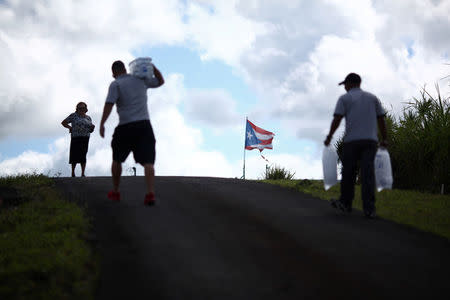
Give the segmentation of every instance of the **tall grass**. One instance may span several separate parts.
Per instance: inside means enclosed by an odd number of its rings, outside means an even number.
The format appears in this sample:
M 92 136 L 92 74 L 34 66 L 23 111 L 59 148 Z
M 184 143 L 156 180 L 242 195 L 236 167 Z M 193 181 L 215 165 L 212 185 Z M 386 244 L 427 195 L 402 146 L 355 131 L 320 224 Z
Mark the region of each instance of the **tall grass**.
M 412 188 L 426 191 L 439 192 L 442 183 L 447 186 L 447 194 L 450 190 L 450 105 L 449 98 L 444 99 L 441 95 L 438 86 L 436 86 L 437 96 L 434 97 L 424 89 L 421 92 L 421 98 L 415 98 L 407 104 L 402 116 L 394 123 L 390 133 L 390 152 L 395 186 L 401 188 Z

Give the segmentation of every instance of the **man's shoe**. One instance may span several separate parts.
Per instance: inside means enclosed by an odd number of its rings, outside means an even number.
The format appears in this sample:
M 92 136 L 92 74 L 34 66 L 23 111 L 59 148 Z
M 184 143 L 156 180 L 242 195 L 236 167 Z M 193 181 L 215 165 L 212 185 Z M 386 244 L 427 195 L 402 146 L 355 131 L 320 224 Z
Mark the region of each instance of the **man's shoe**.
M 149 193 L 145 195 L 144 204 L 150 206 L 155 204 L 155 197 L 154 193 Z
M 333 199 L 332 198 L 330 202 L 332 207 L 345 213 L 349 213 L 351 212 L 351 208 L 349 208 L 343 204 L 340 200 Z
M 120 192 L 110 191 L 107 195 L 108 199 L 113 200 L 111 201 L 119 202 L 120 200 Z
M 376 215 L 375 211 L 368 213 L 366 212 L 364 213 L 366 218 L 373 219 L 377 218 L 376 217 Z

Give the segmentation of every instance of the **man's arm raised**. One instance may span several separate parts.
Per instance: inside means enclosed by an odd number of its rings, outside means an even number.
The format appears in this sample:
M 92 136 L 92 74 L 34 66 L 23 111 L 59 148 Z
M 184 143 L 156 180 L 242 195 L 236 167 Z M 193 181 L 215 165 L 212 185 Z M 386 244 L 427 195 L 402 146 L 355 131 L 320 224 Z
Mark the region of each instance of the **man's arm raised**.
M 154 74 L 157 79 L 158 79 L 159 83 L 160 84 L 156 87 L 158 87 L 164 84 L 164 82 L 165 82 L 163 77 L 160 71 L 156 67 L 155 65 L 154 67 Z

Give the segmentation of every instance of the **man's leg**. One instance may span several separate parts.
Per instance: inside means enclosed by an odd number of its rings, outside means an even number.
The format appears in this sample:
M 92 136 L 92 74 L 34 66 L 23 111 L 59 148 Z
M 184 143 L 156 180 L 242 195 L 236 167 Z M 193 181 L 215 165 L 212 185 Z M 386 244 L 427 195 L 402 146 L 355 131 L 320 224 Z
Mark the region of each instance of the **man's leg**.
M 362 196 L 364 214 L 370 215 L 375 213 L 375 183 L 374 164 L 374 160 L 377 149 L 376 142 L 372 143 L 368 142 L 364 147 L 362 151 L 361 158 Z
M 85 175 L 86 162 L 85 163 L 81 163 L 82 175 L 80 175 L 84 177 Z
M 74 177 L 75 177 L 75 171 L 76 163 L 73 163 L 71 164 L 72 168 L 72 172 L 71 176 Z
M 121 162 L 115 161 L 113 160 L 111 169 L 112 173 L 113 183 L 113 191 L 115 192 L 119 192 L 120 178 L 122 171 Z
M 343 159 L 342 163 L 343 167 L 341 183 L 341 192 L 340 201 L 349 209 L 351 209 L 354 196 L 354 188 L 356 176 L 357 159 L 356 146 L 351 143 L 345 143 L 343 146 Z
M 137 122 L 136 123 L 134 128 L 135 138 L 132 148 L 133 154 L 136 162 L 140 163 L 144 167 L 144 171 L 147 190 L 144 200 L 145 205 L 155 205 L 154 184 L 154 178 L 155 170 L 154 172 L 155 152 L 155 140 L 153 131 L 149 120 Z
M 146 184 L 147 188 L 147 192 L 148 194 L 153 193 L 154 195 L 154 173 L 155 173 L 153 164 L 144 164 L 144 169 Z

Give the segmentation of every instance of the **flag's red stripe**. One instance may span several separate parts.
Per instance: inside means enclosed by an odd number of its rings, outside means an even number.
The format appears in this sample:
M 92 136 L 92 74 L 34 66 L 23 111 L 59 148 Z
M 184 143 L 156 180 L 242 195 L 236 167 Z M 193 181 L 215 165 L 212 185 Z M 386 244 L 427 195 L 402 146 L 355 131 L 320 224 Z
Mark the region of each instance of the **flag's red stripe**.
M 248 150 L 257 149 L 273 149 L 272 145 L 267 145 L 263 147 L 251 146 L 247 146 L 244 148 Z
M 274 133 L 270 132 L 259 127 L 258 127 L 251 122 L 252 121 L 247 120 L 253 129 L 259 133 L 262 134 L 274 135 Z
M 263 145 L 267 145 L 272 143 L 273 138 L 266 140 L 260 140 L 260 143 L 259 144 Z

